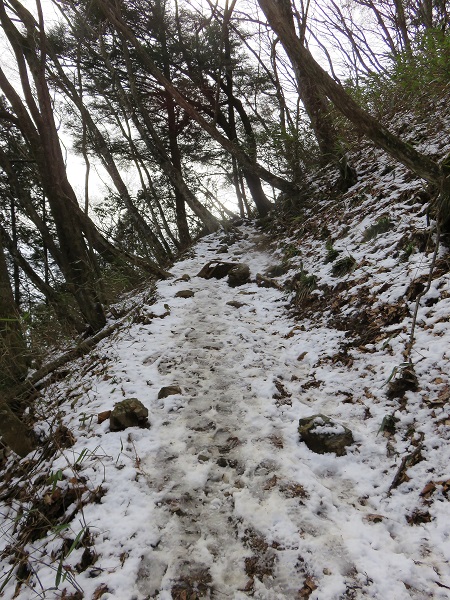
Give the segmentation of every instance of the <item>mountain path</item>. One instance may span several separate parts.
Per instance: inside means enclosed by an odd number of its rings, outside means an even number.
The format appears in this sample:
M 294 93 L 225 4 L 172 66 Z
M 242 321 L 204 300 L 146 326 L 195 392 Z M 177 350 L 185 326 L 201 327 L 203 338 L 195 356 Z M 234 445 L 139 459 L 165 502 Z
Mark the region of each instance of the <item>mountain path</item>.
M 408 469 L 408 477 L 421 477 L 412 494 L 407 479 L 390 493 L 390 486 L 403 458 L 411 452 L 411 439 L 398 435 L 394 452 L 389 452 L 388 441 L 379 431 L 382 418 L 393 409 L 380 387 L 387 366 L 373 362 L 375 354 L 353 351 L 351 367 L 333 360 L 345 343 L 345 332 L 329 326 L 325 315 L 312 324 L 307 318 L 294 319 L 287 309 L 288 298 L 278 289 L 258 287 L 254 279 L 283 258 L 263 234 L 247 223 L 229 232 L 205 237 L 172 267 L 173 279 L 157 283 L 157 298 L 148 303 L 148 290 L 142 291 L 140 308 L 131 315 L 128 324 L 97 345 L 96 352 L 79 360 L 67 381 L 56 384 L 50 394 L 58 415 L 76 436 L 76 444 L 53 460 L 51 472 L 62 472 L 61 491 L 78 484 L 85 493 L 89 489 L 98 500 L 86 503 L 65 534 L 72 539 L 88 527 L 90 548 L 77 548 L 64 558 L 64 568 L 74 576 L 78 596 L 55 589 L 55 557 L 62 542 L 50 534 L 27 548 L 35 577 L 17 592 L 11 584 L 4 599 L 34 600 L 38 590 L 42 599 L 83 598 L 94 600 L 184 600 L 210 599 L 311 600 L 419 600 L 448 598 L 450 547 L 442 541 L 450 538 L 447 497 L 436 488 L 436 501 L 431 507 L 420 492 L 431 479 L 421 463 Z M 315 454 L 299 439 L 298 420 L 322 412 L 351 429 L 354 439 L 345 456 Z M 97 415 L 130 397 L 140 399 L 149 412 L 150 427 L 111 432 L 108 420 L 97 423 Z M 225 280 L 205 280 L 197 274 L 212 259 L 248 263 L 252 281 L 233 289 Z M 443 482 L 446 466 L 437 457 L 445 451 L 445 439 L 431 433 L 431 425 L 425 424 L 429 440 L 423 450 L 439 468 Z M 420 406 L 411 404 L 411 413 L 399 414 L 405 432 Z M 178 385 L 182 392 L 159 399 L 160 389 Z M 178 297 L 182 290 L 192 292 L 192 297 Z
M 357 569 L 343 542 L 343 534 L 337 499 L 353 506 L 356 512 L 367 512 L 351 485 L 339 476 L 314 477 L 318 487 L 312 500 L 302 484 L 301 469 L 295 465 L 298 442 L 296 431 L 299 417 L 311 414 L 311 408 L 297 398 L 291 401 L 290 380 L 298 381 L 309 369 L 286 354 L 284 339 L 278 332 L 279 320 L 284 311 L 281 293 L 276 290 L 259 289 L 253 284 L 230 290 L 225 280 L 203 280 L 190 271 L 191 280 L 182 286 L 195 292 L 194 298 L 180 301 L 184 304 L 179 320 L 171 327 L 168 349 L 153 362 L 165 385 L 178 384 L 184 393 L 161 401 L 165 409 L 171 404 L 171 411 L 163 423 L 164 441 L 156 454 L 143 459 L 141 466 L 149 486 L 160 494 L 157 511 L 152 516 L 160 534 L 152 552 L 143 558 L 138 577 L 140 593 L 161 598 L 189 598 L 190 593 L 216 598 L 244 598 L 250 596 L 272 599 L 309 597 L 316 585 L 314 575 L 319 569 L 329 581 L 329 590 L 336 584 L 349 599 L 361 585 L 354 579 Z M 270 254 L 257 248 L 260 236 L 253 234 L 240 243 L 238 253 L 217 254 L 217 244 L 213 244 L 188 265 L 194 271 L 213 259 L 238 260 L 244 255 L 254 274 L 270 266 Z M 276 301 L 277 314 L 269 314 L 261 295 Z M 228 305 L 230 299 L 245 304 L 238 308 Z

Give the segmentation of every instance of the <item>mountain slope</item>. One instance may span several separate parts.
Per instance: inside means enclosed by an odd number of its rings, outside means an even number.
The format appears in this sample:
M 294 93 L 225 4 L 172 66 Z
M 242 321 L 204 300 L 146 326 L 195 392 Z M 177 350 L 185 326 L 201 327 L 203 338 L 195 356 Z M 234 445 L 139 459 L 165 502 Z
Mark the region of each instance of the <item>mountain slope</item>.
M 447 250 L 439 249 L 439 270 L 420 312 L 413 357 L 418 381 L 414 391 L 401 384 L 403 355 L 415 300 L 401 300 L 411 281 L 426 279 L 432 255 L 432 243 L 402 259 L 399 239 L 425 223 L 421 204 L 410 204 L 412 184 L 404 204 L 390 197 L 363 221 L 364 199 L 353 210 L 327 223 L 327 202 L 317 206 L 296 228 L 273 241 L 249 224 L 203 239 L 171 270 L 175 278 L 157 284 L 156 299 L 148 291 L 134 298 L 130 322 L 98 345 L 92 354 L 73 363 L 63 382 L 49 385 L 38 409 L 46 419 L 36 426 L 43 435 L 51 433 L 59 450 L 22 461 L 21 482 L 10 456 L 5 476 L 10 492 L 4 496 L 2 535 L 4 598 L 36 598 L 216 598 L 447 598 L 450 579 L 448 563 L 448 490 L 450 486 L 448 434 L 448 271 L 442 270 Z M 343 456 L 313 453 L 298 436 L 298 419 L 321 413 L 352 429 L 354 442 Z M 149 411 L 150 428 L 134 427 L 111 433 L 108 418 L 99 425 L 96 416 L 126 398 L 138 398 Z M 232 289 L 225 280 L 204 279 L 196 275 L 205 264 L 214 259 L 246 262 L 253 281 Z M 293 293 L 257 286 L 254 278 L 265 272 L 286 272 L 275 280 Z M 386 208 L 394 225 L 384 226 L 365 242 L 364 233 Z M 350 271 L 333 277 L 330 272 L 345 253 L 354 257 Z M 329 249 L 322 238 L 331 238 L 334 250 L 342 252 L 324 265 Z M 179 386 L 171 395 L 157 399 L 163 386 Z M 193 292 L 192 298 L 175 297 L 182 289 Z M 306 269 L 316 279 L 305 288 Z M 361 191 L 356 188 L 347 193 L 348 203 Z M 15 549 L 16 566 L 7 561 Z M 18 577 L 25 581 L 14 593 Z M 57 530 L 64 521 L 71 527 Z

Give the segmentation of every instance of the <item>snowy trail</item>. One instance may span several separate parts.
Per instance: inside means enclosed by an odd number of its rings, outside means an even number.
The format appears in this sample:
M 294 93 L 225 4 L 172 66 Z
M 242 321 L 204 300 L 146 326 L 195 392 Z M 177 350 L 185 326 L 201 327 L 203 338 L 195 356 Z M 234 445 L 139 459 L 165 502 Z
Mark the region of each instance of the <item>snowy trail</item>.
M 151 456 L 142 466 L 152 481 L 170 472 L 170 481 L 162 485 L 164 492 L 158 525 L 161 529 L 161 543 L 157 549 L 169 564 L 165 579 L 178 579 L 183 572 L 188 578 L 190 572 L 210 572 L 217 594 L 233 595 L 245 589 L 253 572 L 270 581 L 268 588 L 286 595 L 294 595 L 303 585 L 304 575 L 296 570 L 298 542 L 295 532 L 297 528 L 288 513 L 295 513 L 296 502 L 287 510 L 271 497 L 275 480 L 290 481 L 269 438 L 282 439 L 274 421 L 274 407 L 259 393 L 261 386 L 273 387 L 272 379 L 279 366 L 281 343 L 265 330 L 266 323 L 260 321 L 252 308 L 243 316 L 241 307 L 237 309 L 226 304 L 228 297 L 239 296 L 237 291 L 228 291 L 225 282 L 200 280 L 191 288 L 196 291 L 195 299 L 189 302 L 179 323 L 172 331 L 172 341 L 169 353 L 158 360 L 158 371 L 167 377 L 167 383 L 179 384 L 183 390 L 184 405 L 177 418 L 166 424 L 168 443 L 162 447 L 159 459 L 155 462 Z M 246 548 L 239 536 L 260 535 L 245 512 L 262 509 L 272 521 L 287 518 L 294 535 L 280 541 L 288 547 L 283 551 L 285 559 L 273 585 L 272 574 L 277 570 L 276 551 L 264 540 L 257 556 L 257 564 L 252 566 L 251 536 Z M 248 566 L 246 574 L 243 568 L 246 557 Z M 177 365 L 170 369 L 172 356 Z M 240 516 L 240 503 L 244 510 Z
M 450 532 L 437 532 L 431 522 L 413 527 L 405 523 L 408 495 L 386 493 L 399 460 L 387 456 L 385 439 L 378 435 L 379 419 L 364 420 L 365 405 L 342 403 L 342 392 L 356 385 L 340 367 L 320 367 L 320 357 L 339 348 L 342 331 L 295 329 L 296 324 L 286 312 L 282 292 L 250 283 L 231 289 L 225 280 L 206 280 L 195 276 L 206 263 L 214 259 L 248 262 L 253 278 L 276 261 L 258 231 L 242 225 L 226 253 L 217 235 L 201 240 L 190 257 L 174 265 L 172 279 L 158 284 L 158 302 L 142 308 L 143 321 L 99 345 L 98 355 L 104 357 L 102 375 L 78 375 L 86 388 L 85 399 L 71 415 L 65 390 L 61 390 L 61 411 L 65 407 L 70 428 L 80 430 L 74 458 L 86 448 L 91 454 L 82 463 L 82 473 L 94 486 L 103 485 L 107 490 L 100 503 L 84 506 L 84 519 L 95 536 L 95 550 L 99 557 L 93 568 L 76 576 L 85 597 L 122 600 L 222 598 L 274 600 L 407 599 L 448 598 L 447 590 L 436 586 L 436 579 L 447 580 L 449 554 L 439 540 Z M 313 454 L 298 438 L 298 420 L 316 413 L 326 413 L 352 429 L 355 441 L 346 456 Z M 91 430 L 80 429 L 80 414 L 98 414 L 124 398 L 137 397 L 149 408 L 150 428 L 111 433 L 107 421 Z M 320 390 L 301 387 L 319 371 L 327 386 Z M 45 588 L 51 587 L 55 572 L 40 565 L 39 578 Z M 178 384 L 182 393 L 158 399 L 159 389 Z M 76 566 L 83 551 L 75 550 L 67 562 Z M 176 292 L 188 289 L 195 293 L 192 298 L 177 298 Z M 33 592 L 23 587 L 18 599 L 34 598 Z M 59 467 L 67 470 L 67 478 L 74 476 L 62 458 Z M 60 598 L 57 592 L 44 597 Z
M 309 596 L 320 598 L 365 597 L 363 589 L 372 586 L 373 597 L 422 598 L 426 587 L 406 590 L 398 571 L 403 569 L 406 580 L 414 569 L 414 561 L 408 557 L 407 543 L 397 542 L 392 524 L 365 523 L 364 518 L 377 510 L 357 482 L 370 480 L 372 465 L 366 466 L 361 458 L 343 457 L 313 455 L 298 439 L 297 419 L 314 413 L 314 407 L 295 393 L 295 383 L 305 378 L 310 368 L 298 362 L 299 349 L 283 337 L 292 326 L 283 311 L 282 296 L 277 290 L 257 288 L 253 283 L 231 290 L 225 280 L 205 280 L 194 276 L 206 262 L 215 258 L 237 261 L 243 254 L 254 275 L 270 266 L 270 253 L 253 249 L 259 238 L 251 229 L 246 240 L 242 240 L 225 255 L 217 255 L 218 241 L 200 244 L 196 257 L 176 266 L 175 275 L 189 274 L 193 279 L 160 284 L 159 291 L 167 300 L 179 289 L 192 289 L 196 296 L 170 302 L 173 318 L 159 322 L 152 334 L 166 340 L 167 350 L 154 361 L 149 378 L 159 385 L 179 384 L 183 393 L 161 401 L 164 414 L 159 451 L 144 458 L 141 466 L 152 489 L 157 488 L 160 496 L 152 518 L 159 532 L 156 548 L 144 557 L 138 580 L 140 592 L 168 599 L 184 591 L 199 590 L 213 598 L 228 597 L 289 598 Z M 371 559 L 378 582 L 357 564 Z M 238 308 L 226 304 L 231 301 L 244 303 Z M 158 574 L 151 567 L 156 559 Z

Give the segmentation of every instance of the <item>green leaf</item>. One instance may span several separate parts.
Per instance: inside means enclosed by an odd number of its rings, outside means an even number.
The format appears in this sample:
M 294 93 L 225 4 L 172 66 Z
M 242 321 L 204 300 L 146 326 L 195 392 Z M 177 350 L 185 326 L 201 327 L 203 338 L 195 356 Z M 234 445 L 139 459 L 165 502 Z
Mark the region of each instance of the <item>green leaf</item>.
M 54 534 L 58 534 L 63 531 L 68 529 L 71 526 L 68 524 L 62 524 L 55 526 L 52 530 Z
M 57 587 L 58 588 L 61 582 L 62 576 L 62 570 L 63 566 L 62 559 L 63 561 L 62 557 L 59 563 L 55 579 L 55 587 Z
M 72 551 L 76 549 L 84 533 L 86 528 L 84 527 L 83 527 L 78 534 L 72 543 L 66 555 L 66 558 L 70 555 Z

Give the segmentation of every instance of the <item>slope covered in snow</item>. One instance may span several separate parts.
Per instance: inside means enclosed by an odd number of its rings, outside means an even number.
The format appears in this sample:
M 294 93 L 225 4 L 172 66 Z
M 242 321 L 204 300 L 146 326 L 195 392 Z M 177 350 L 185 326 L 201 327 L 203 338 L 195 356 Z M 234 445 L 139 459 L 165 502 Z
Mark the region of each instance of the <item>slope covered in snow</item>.
M 12 456 L 6 461 L 2 491 L 2 580 L 4 598 L 170 599 L 205 598 L 315 599 L 366 598 L 448 598 L 450 586 L 449 499 L 450 480 L 448 351 L 450 302 L 447 250 L 439 247 L 430 289 L 422 298 L 435 246 L 412 181 L 404 184 L 409 193 L 402 195 L 402 172 L 396 172 L 396 183 L 379 190 L 356 185 L 344 196 L 341 212 L 324 201 L 299 220 L 280 225 L 275 239 L 248 223 L 202 240 L 172 268 L 173 278 L 133 298 L 135 309 L 114 334 L 100 343 L 91 354 L 71 364 L 62 381 L 50 384 L 39 404 L 37 430 L 54 438 L 43 453 L 23 460 L 19 472 Z M 344 455 L 313 453 L 298 436 L 299 419 L 322 413 L 352 431 L 354 442 Z M 111 432 L 108 421 L 97 417 L 125 398 L 138 398 L 148 410 L 150 427 Z M 205 264 L 216 259 L 248 263 L 252 281 L 232 289 L 225 279 L 203 279 L 197 275 Z M 413 373 L 404 367 L 405 352 L 417 297 L 420 304 L 412 354 Z M 257 274 L 270 274 L 278 287 L 260 287 L 255 280 Z M 170 396 L 159 392 L 165 386 L 178 386 Z M 175 296 L 184 289 L 194 293 L 185 298 Z

